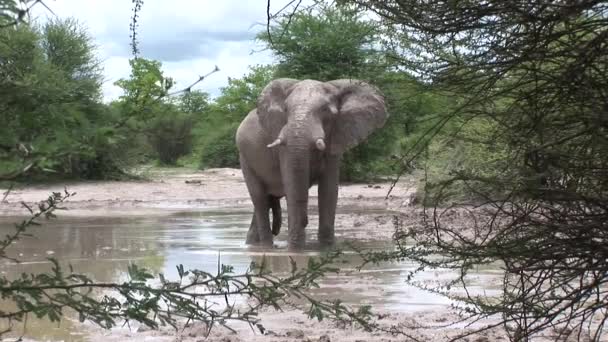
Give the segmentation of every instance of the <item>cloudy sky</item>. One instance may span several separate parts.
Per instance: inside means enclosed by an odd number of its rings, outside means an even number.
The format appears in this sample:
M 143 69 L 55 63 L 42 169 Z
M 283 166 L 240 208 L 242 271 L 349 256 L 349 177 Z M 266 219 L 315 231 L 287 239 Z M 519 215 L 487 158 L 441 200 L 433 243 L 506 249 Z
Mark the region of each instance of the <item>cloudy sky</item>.
M 140 13 L 139 30 L 140 53 L 144 57 L 162 61 L 164 74 L 174 78 L 177 83 L 175 89 L 182 89 L 218 65 L 221 70 L 199 84 L 194 88 L 206 91 L 215 97 L 219 92 L 219 88 L 226 85 L 228 77 L 240 77 L 246 73 L 249 65 L 272 63 L 272 55 L 254 42 L 253 38 L 258 31 L 263 30 L 266 19 L 266 0 L 146 0 Z M 117 79 L 129 77 L 128 61 L 131 56 L 129 30 L 132 2 L 128 0 L 51 0 L 45 2 L 57 17 L 75 17 L 86 26 L 98 45 L 98 54 L 103 63 L 105 72 L 104 99 L 108 101 L 117 98 L 122 92 L 113 84 Z M 32 14 L 41 21 L 53 15 L 41 6 L 37 6 Z M 290 0 L 271 0 L 271 14 L 287 5 Z

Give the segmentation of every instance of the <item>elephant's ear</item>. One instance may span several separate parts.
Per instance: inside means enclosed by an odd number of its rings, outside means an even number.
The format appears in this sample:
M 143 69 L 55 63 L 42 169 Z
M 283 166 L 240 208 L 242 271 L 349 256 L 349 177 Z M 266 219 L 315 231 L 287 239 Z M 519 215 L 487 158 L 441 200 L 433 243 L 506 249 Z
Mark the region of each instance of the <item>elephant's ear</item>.
M 260 123 L 263 128 L 271 137 L 271 139 L 276 139 L 280 131 L 287 121 L 287 117 L 285 101 L 291 90 L 298 81 L 299 80 L 287 78 L 281 78 L 271 81 L 262 91 L 257 102 L 257 112 Z
M 376 129 L 383 127 L 388 117 L 383 94 L 376 88 L 364 82 L 353 79 L 339 79 L 327 82 L 338 88 L 339 109 L 338 116 L 332 129 L 329 152 L 332 154 L 340 154 L 362 142 L 365 139 Z

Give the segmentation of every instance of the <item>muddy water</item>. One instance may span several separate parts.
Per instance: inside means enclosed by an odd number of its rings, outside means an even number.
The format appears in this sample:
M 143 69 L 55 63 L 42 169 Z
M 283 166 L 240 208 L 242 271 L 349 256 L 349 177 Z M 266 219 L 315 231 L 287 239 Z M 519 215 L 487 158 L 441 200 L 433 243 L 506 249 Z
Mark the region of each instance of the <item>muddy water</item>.
M 309 249 L 296 254 L 286 251 L 286 232 L 282 231 L 273 250 L 262 250 L 246 246 L 244 242 L 251 216 L 250 211 L 200 211 L 168 212 L 164 215 L 141 217 L 136 216 L 122 217 L 95 216 L 65 217 L 44 222 L 43 226 L 28 230 L 34 235 L 17 242 L 8 250 L 9 256 L 21 260 L 20 265 L 7 261 L 0 261 L 0 273 L 11 278 L 17 277 L 22 272 L 31 273 L 48 272 L 51 264 L 45 259 L 50 256 L 57 258 L 64 265 L 71 264 L 77 272 L 85 273 L 99 282 L 123 281 L 129 262 L 150 268 L 155 274 L 164 273 L 167 278 L 174 279 L 178 276 L 174 265 L 183 264 L 185 269 L 194 268 L 212 272 L 217 271 L 218 261 L 234 266 L 236 273 L 245 271 L 252 261 L 261 261 L 262 255 L 266 255 L 267 261 L 274 272 L 286 272 L 290 269 L 289 255 L 302 265 L 311 256 L 319 255 L 320 251 L 312 244 Z M 344 263 L 340 265 L 342 275 L 328 277 L 316 294 L 323 298 L 339 298 L 348 304 L 373 304 L 376 309 L 395 311 L 415 311 L 447 306 L 451 303 L 444 298 L 404 285 L 406 274 L 417 266 L 409 263 L 387 264 L 377 267 L 368 267 L 360 272 L 353 271 L 359 261 L 353 252 L 346 255 Z M 87 341 L 87 331 L 77 321 L 66 319 L 59 325 L 30 319 L 25 330 L 18 324 L 16 334 L 31 338 L 44 340 Z M 390 241 L 378 238 L 360 239 L 359 235 L 342 228 L 338 239 L 344 243 L 352 243 L 367 249 L 392 249 Z M 494 290 L 493 281 L 500 273 L 494 269 L 481 269 L 471 280 L 472 289 L 487 293 Z M 13 222 L 18 222 L 19 218 L 3 217 L 0 221 L 0 234 L 5 235 L 13 230 Z M 443 272 L 428 272 L 417 278 L 428 282 L 444 278 L 450 274 Z M 314 231 L 310 230 L 309 239 L 315 239 Z M 0 310 L 8 310 L 6 306 L 0 306 Z M 357 235 L 356 240 L 349 238 Z

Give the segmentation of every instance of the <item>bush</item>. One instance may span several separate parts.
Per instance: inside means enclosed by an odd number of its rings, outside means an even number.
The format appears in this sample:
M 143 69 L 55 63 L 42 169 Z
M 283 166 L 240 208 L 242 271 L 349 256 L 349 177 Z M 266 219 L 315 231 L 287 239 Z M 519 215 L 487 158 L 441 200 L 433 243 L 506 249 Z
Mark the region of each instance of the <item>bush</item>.
M 102 70 L 95 54 L 95 45 L 86 29 L 74 19 L 49 20 L 45 25 L 25 25 L 12 29 L 0 30 L 0 113 L 0 147 L 3 151 L 0 155 L 0 173 L 5 174 L 24 167 L 22 162 L 11 151 L 19 145 L 28 150 L 26 154 L 32 165 L 27 174 L 29 180 L 53 177 L 86 178 L 103 178 L 114 177 L 121 172 L 117 158 L 123 156 L 124 144 L 132 143 L 116 125 L 118 117 L 111 107 L 101 103 Z
M 481 180 L 486 181 L 505 176 L 511 169 L 507 162 L 509 155 L 506 143 L 497 139 L 497 128 L 495 123 L 485 118 L 477 118 L 467 122 L 464 126 L 457 120 L 448 127 L 444 133 L 436 137 L 429 145 L 424 156 L 420 160 L 420 168 L 424 170 L 425 182 L 421 182 L 416 197 L 427 205 L 440 200 L 441 204 L 447 201 L 458 201 L 481 200 L 477 194 L 482 193 L 486 194 L 493 190 L 483 186 L 483 182 L 476 184 Z M 456 181 L 451 181 L 456 176 L 463 179 Z M 471 189 L 474 182 L 476 189 Z M 494 195 L 499 195 L 494 188 Z
M 192 129 L 194 124 L 192 115 L 183 113 L 170 112 L 165 115 L 159 115 L 151 120 L 147 133 L 151 145 L 158 155 L 160 163 L 166 165 L 175 165 L 178 159 L 192 151 L 193 141 Z
M 340 171 L 340 180 L 347 182 L 355 182 L 378 181 L 384 176 L 393 175 L 395 170 L 390 159 L 390 153 L 393 149 L 395 137 L 387 131 L 381 130 L 372 134 L 368 139 L 347 152 L 343 156 Z
M 237 123 L 216 131 L 218 133 L 208 132 L 207 142 L 202 147 L 200 169 L 209 168 L 222 167 L 239 168 L 240 166 L 238 152 L 235 141 L 236 131 L 238 127 L 238 123 Z

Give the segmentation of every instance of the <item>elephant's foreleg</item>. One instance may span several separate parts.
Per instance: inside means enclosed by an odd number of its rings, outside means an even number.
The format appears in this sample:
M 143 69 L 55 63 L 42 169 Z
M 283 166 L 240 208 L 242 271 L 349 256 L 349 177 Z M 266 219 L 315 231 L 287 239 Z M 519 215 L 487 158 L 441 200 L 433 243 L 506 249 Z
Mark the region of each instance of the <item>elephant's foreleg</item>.
M 259 243 L 266 246 L 272 246 L 273 242 L 273 236 L 271 231 L 269 215 L 269 207 L 268 202 L 266 197 L 260 199 L 254 199 L 256 226 L 259 239 Z
M 256 216 L 254 211 L 254 213 L 252 216 L 252 220 L 248 231 L 246 240 L 246 244 L 258 244 L 259 242 L 259 236 L 257 230 Z
M 249 241 L 250 235 L 252 240 L 254 240 L 256 235 L 251 232 L 254 227 L 257 231 L 257 242 L 267 246 L 272 246 L 273 238 L 271 231 L 269 215 L 269 209 L 270 209 L 268 197 L 264 186 L 260 180 L 252 171 L 241 156 L 241 168 L 250 196 L 254 206 L 254 221 L 250 226 L 250 231 L 247 238 Z
M 324 171 L 320 176 L 318 186 L 319 225 L 318 230 L 318 238 L 320 243 L 324 245 L 332 245 L 335 241 L 334 231 L 335 215 L 337 203 L 339 176 L 339 166 L 340 156 L 332 156 L 327 159 Z

